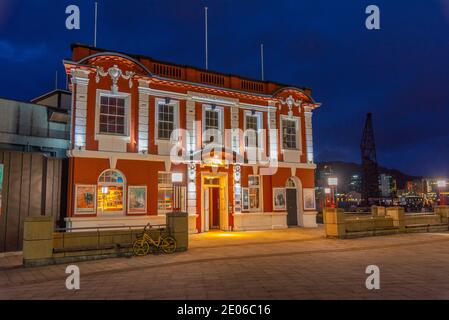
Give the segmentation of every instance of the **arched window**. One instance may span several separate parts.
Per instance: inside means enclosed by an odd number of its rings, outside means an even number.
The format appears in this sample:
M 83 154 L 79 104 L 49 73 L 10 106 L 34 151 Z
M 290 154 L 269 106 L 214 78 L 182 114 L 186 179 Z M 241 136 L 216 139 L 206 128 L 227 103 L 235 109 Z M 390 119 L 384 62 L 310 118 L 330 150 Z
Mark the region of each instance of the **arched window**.
M 288 177 L 286 184 L 286 188 L 296 188 L 296 184 L 293 178 L 291 176 L 289 179 Z
M 120 213 L 124 213 L 124 198 L 125 182 L 124 177 L 122 173 L 116 170 L 105 170 L 100 176 L 98 180 L 97 193 L 98 197 L 97 202 L 97 208 L 98 212 Z

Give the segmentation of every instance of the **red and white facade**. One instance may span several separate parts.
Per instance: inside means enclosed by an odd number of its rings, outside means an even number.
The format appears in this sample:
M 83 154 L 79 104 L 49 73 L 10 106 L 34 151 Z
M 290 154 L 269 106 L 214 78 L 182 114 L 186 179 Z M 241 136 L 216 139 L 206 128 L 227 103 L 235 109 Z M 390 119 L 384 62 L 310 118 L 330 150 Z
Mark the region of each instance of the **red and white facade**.
M 285 228 L 289 225 L 316 227 L 312 122 L 313 110 L 319 106 L 310 96 L 310 90 L 280 85 L 272 82 L 248 80 L 237 76 L 225 75 L 195 68 L 160 62 L 147 57 L 126 55 L 74 44 L 72 61 L 64 61 L 67 74 L 71 76 L 72 106 L 72 145 L 69 151 L 69 184 L 67 225 L 72 227 L 125 226 L 165 223 L 165 214 L 173 209 L 173 182 L 181 186 L 181 192 L 177 192 L 176 201 L 189 215 L 189 229 L 192 233 L 218 229 L 231 231 Z

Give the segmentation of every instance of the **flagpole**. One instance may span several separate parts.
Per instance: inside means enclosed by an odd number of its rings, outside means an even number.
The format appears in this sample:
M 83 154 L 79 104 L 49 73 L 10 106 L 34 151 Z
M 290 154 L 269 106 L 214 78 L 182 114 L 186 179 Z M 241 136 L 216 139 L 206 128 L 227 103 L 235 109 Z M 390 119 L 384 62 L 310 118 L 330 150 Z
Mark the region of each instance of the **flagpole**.
M 55 76 L 55 90 L 59 89 L 58 88 L 58 71 L 56 71 Z
M 97 45 L 97 24 L 98 8 L 98 4 L 99 3 L 95 2 L 95 9 L 94 32 L 94 47 L 98 46 Z
M 261 44 L 261 76 L 263 82 L 264 80 L 264 46 L 265 45 Z
M 208 70 L 208 7 L 205 7 L 205 62 L 206 70 Z

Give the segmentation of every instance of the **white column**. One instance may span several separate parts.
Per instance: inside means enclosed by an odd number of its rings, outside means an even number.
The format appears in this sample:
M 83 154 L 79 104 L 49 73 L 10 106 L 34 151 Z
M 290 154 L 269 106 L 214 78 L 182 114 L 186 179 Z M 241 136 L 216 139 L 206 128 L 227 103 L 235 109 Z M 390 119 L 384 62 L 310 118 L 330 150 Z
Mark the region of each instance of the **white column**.
M 196 166 L 193 162 L 188 165 L 188 171 L 187 175 L 188 175 L 187 197 L 188 200 L 187 205 L 188 209 L 188 214 L 191 215 L 196 214 L 196 190 Z
M 269 133 L 268 131 L 269 142 L 270 160 L 273 161 L 277 161 L 278 159 L 278 134 L 276 116 L 276 111 L 274 110 L 270 110 L 268 114 L 268 125 Z
M 195 101 L 190 99 L 186 101 L 186 129 L 189 133 L 189 136 L 187 142 L 187 154 L 189 155 L 195 151 L 196 149 L 196 144 L 195 111 Z
M 86 146 L 86 138 L 87 116 L 87 107 L 88 87 L 89 79 L 88 77 L 90 72 L 88 71 L 77 69 L 72 69 L 72 82 L 74 86 L 74 90 L 76 94 L 72 103 L 72 115 L 74 118 L 74 138 L 73 143 L 75 148 L 84 149 Z M 74 113 L 73 108 L 76 108 Z
M 231 149 L 238 154 L 240 153 L 240 146 L 239 125 L 239 109 L 237 106 L 233 106 L 232 108 L 231 106 Z
M 148 153 L 149 141 L 149 95 L 145 92 L 144 88 L 149 88 L 149 82 L 145 80 L 139 80 L 139 93 L 138 116 L 138 153 Z
M 307 158 L 307 162 L 309 163 L 313 163 L 314 161 L 313 139 L 312 120 L 312 111 L 311 107 L 306 106 L 304 109 L 305 122 L 306 138 Z

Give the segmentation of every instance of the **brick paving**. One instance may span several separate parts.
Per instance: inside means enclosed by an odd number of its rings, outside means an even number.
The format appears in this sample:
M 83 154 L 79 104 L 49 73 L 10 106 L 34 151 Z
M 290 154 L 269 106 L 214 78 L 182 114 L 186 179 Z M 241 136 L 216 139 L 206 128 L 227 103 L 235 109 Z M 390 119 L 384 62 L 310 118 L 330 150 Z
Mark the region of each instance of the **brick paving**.
M 71 292 L 65 288 L 65 265 L 25 268 L 20 266 L 21 256 L 0 257 L 0 299 L 245 299 L 449 299 L 449 232 L 439 233 L 406 234 L 346 240 L 325 239 L 321 228 L 316 230 L 295 228 L 287 230 L 231 233 L 215 232 L 190 236 L 190 251 L 168 255 L 110 259 L 77 263 L 81 272 L 81 290 Z M 380 267 L 381 290 L 370 290 L 365 289 L 365 267 L 372 263 Z

